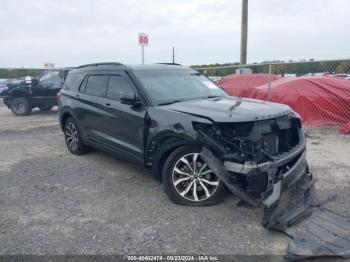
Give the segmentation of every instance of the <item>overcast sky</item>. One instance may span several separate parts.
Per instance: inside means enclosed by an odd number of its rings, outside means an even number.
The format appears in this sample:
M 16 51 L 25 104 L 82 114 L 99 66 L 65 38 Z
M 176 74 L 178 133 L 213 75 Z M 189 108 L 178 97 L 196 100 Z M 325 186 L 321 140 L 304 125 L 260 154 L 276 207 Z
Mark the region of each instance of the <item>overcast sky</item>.
M 132 64 L 141 62 L 141 50 L 137 43 L 138 32 L 145 32 L 149 34 L 150 44 L 145 50 L 146 63 L 170 62 L 172 46 L 176 47 L 176 62 L 186 65 L 212 63 L 239 62 L 240 38 L 241 0 L 69 0 L 0 0 L 0 67 L 42 67 L 44 62 L 51 62 L 58 66 L 71 66 L 100 61 L 117 61 Z M 281 60 L 296 59 L 329 59 L 350 57 L 350 33 L 349 26 L 350 0 L 249 0 L 248 63 L 277 59 Z

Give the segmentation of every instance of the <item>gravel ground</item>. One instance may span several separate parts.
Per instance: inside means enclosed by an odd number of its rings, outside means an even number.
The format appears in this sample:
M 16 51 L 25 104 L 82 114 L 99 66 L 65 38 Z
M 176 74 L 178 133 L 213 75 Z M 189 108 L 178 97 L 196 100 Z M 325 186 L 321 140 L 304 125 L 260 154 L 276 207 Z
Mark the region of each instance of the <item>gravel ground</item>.
M 32 115 L 25 117 L 16 117 L 1 104 L 0 113 L 0 255 L 21 254 L 48 254 L 52 255 L 93 254 L 202 254 L 231 255 L 235 254 L 248 255 L 284 255 L 290 238 L 283 234 L 266 230 L 261 226 L 262 212 L 257 208 L 244 208 L 236 206 L 238 199 L 230 195 L 221 205 L 208 207 L 187 207 L 175 205 L 168 200 L 160 184 L 152 177 L 150 170 L 113 158 L 107 154 L 96 151 L 83 156 L 75 156 L 69 153 L 65 146 L 63 135 L 57 123 L 57 109 L 45 113 L 34 110 Z M 308 129 L 308 159 L 313 173 L 318 180 L 316 187 L 321 198 L 325 199 L 333 193 L 337 193 L 337 199 L 325 205 L 341 214 L 350 216 L 350 160 L 350 137 L 341 135 L 333 128 Z

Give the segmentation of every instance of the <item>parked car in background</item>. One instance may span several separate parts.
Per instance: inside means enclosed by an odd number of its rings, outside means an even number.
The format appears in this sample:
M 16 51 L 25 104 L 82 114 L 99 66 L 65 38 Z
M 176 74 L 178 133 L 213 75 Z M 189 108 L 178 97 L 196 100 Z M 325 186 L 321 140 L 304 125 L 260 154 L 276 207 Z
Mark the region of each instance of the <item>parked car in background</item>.
M 346 78 L 350 77 L 350 75 L 348 74 L 335 74 L 331 75 L 331 76 L 339 78 Z
M 62 87 L 68 73 L 70 69 L 61 69 L 57 70 L 51 70 L 42 74 L 38 77 L 32 77 L 28 76 L 24 78 L 9 80 L 9 82 L 2 86 L 0 86 L 0 95 L 4 98 L 3 101 L 8 108 L 16 115 L 26 115 L 30 114 L 31 110 L 36 107 L 43 111 L 49 111 L 52 107 L 57 105 L 57 94 Z
M 0 99 L 2 96 L 2 98 L 7 96 L 11 87 L 19 84 L 25 81 L 25 77 L 19 77 L 21 78 L 11 79 L 7 79 L 3 81 L 0 82 Z

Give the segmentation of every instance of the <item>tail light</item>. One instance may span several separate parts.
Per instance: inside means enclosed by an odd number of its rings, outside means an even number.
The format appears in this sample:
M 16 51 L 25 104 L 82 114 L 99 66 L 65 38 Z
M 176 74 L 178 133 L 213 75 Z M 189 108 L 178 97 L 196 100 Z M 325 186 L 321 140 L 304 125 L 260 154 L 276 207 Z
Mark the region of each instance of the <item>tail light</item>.
M 60 90 L 57 94 L 57 100 L 59 100 L 59 99 L 63 94 L 61 91 L 63 90 Z

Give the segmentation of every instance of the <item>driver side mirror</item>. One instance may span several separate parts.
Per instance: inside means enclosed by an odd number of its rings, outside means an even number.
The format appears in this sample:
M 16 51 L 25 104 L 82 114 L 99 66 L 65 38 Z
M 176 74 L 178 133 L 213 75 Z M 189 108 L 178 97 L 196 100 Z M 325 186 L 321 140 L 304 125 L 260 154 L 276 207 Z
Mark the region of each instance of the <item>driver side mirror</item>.
M 137 105 L 142 103 L 140 98 L 139 97 L 137 93 L 129 93 L 131 92 L 126 93 L 122 92 L 120 97 L 120 101 L 122 104 L 133 105 Z

